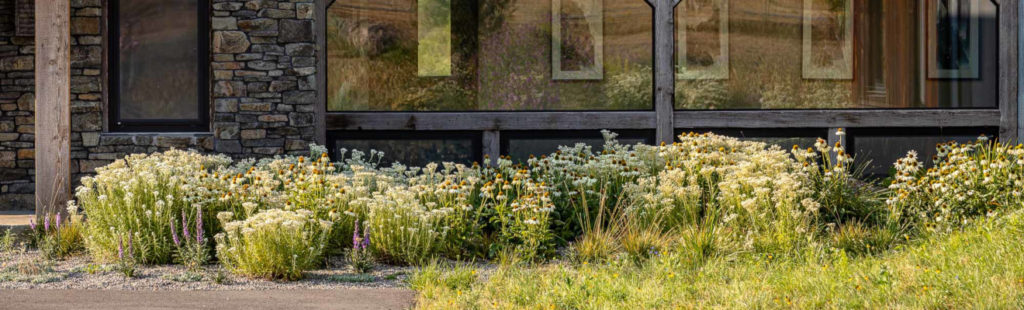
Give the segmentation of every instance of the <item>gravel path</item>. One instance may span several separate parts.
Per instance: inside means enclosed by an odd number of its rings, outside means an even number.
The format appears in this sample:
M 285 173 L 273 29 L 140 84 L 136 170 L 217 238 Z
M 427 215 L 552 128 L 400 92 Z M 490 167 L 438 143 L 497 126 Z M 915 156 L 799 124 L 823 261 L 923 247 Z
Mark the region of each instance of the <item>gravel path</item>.
M 208 309 L 362 309 L 406 309 L 413 306 L 414 292 L 405 289 L 383 288 L 367 289 L 344 289 L 322 290 L 310 289 L 251 291 L 135 291 L 113 290 L 0 290 L 0 298 L 3 302 L 0 308 L 29 310 L 40 309 Z
M 183 266 L 175 265 L 151 266 L 138 266 L 134 278 L 126 278 L 117 271 L 114 265 L 95 264 L 86 257 L 80 256 L 61 261 L 49 262 L 40 258 L 37 252 L 30 251 L 25 253 L 0 253 L 0 290 L 22 289 L 85 290 L 92 289 L 146 291 L 182 291 L 205 290 L 229 291 L 252 290 L 296 290 L 311 289 L 324 290 L 348 288 L 406 288 L 405 280 L 415 271 L 410 267 L 378 266 L 372 273 L 360 275 L 347 270 L 342 262 L 331 262 L 329 268 L 307 272 L 304 280 L 289 282 L 279 282 L 235 276 L 215 265 L 208 266 L 199 272 L 187 272 Z

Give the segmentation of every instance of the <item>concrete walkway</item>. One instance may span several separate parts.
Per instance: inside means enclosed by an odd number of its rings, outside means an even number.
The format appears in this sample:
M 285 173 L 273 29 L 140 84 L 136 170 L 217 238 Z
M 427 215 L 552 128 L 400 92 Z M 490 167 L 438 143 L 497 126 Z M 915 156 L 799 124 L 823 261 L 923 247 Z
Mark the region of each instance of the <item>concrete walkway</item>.
M 112 290 L 0 290 L 0 308 L 25 310 L 42 309 L 224 309 L 242 309 L 246 310 L 259 309 L 407 309 L 412 307 L 415 294 L 412 290 L 396 289 L 369 289 L 312 290 L 225 291 L 134 291 Z
M 15 231 L 27 230 L 33 213 L 29 211 L 0 211 L 0 235 L 7 229 L 11 229 Z

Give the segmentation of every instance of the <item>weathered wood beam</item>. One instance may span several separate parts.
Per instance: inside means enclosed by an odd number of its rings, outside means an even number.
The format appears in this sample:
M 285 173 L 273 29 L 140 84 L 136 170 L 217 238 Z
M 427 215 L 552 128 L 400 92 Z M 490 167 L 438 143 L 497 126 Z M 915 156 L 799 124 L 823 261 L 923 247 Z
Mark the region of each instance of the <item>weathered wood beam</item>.
M 996 2 L 1003 8 L 999 10 L 999 46 L 1006 46 L 999 52 L 999 75 L 998 96 L 1001 115 L 1000 138 L 1007 141 L 1018 141 L 1019 120 L 1018 107 L 1018 78 L 1018 53 L 1021 52 L 1017 49 L 1019 36 L 1018 27 L 1019 20 L 1018 9 L 1019 0 L 1002 0 Z
M 317 93 L 317 99 L 314 116 L 315 142 L 321 145 L 326 145 L 326 129 L 324 113 L 327 111 L 327 56 L 326 52 L 327 46 L 326 37 L 328 16 L 327 10 L 334 1 L 332 0 L 316 0 L 315 6 L 317 7 L 314 23 L 317 24 L 315 28 L 317 47 L 317 73 L 316 77 Z
M 373 112 L 326 113 L 326 130 L 462 130 L 485 131 L 510 130 L 559 130 L 602 129 L 654 129 L 656 116 L 654 111 L 639 111 L 623 112 L 612 111 L 608 112 L 389 112 L 385 113 Z
M 64 211 L 63 206 L 70 197 L 70 32 L 70 1 L 35 0 L 35 85 L 36 89 L 35 116 L 35 195 L 36 213 L 40 215 Z
M 867 127 L 999 127 L 1001 112 L 995 109 L 916 109 L 912 110 L 754 110 L 732 111 L 675 111 L 675 128 L 831 128 L 842 127 L 846 128 Z
M 467 130 L 478 131 L 511 130 L 567 130 L 590 129 L 655 129 L 656 111 L 616 111 L 612 112 L 333 112 L 326 115 L 326 130 Z M 910 109 L 906 110 L 807 110 L 675 111 L 673 128 L 830 128 L 842 127 L 853 128 L 878 127 L 998 127 L 1001 123 L 1001 112 L 995 109 Z

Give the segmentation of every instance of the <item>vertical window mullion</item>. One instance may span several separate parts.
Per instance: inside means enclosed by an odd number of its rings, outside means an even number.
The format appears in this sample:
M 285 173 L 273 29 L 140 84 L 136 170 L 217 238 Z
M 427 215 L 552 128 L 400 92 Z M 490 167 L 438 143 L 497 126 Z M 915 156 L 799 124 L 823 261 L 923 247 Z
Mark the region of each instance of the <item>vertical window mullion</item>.
M 675 42 L 674 41 L 674 9 L 680 0 L 647 0 L 654 8 L 654 80 L 654 101 L 656 114 L 656 143 L 670 143 L 674 142 L 673 133 L 674 116 L 675 70 L 673 63 Z

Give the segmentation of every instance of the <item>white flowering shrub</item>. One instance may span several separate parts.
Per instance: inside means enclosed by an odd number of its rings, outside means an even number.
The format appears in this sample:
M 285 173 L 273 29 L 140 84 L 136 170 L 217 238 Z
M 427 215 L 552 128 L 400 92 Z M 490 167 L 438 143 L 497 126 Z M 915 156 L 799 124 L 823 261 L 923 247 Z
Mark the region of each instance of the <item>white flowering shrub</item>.
M 794 145 L 791 151 L 794 158 L 803 165 L 810 178 L 809 189 L 813 192 L 812 196 L 820 205 L 820 217 L 823 222 L 830 224 L 829 229 L 834 228 L 838 224 L 850 222 L 865 222 L 872 224 L 883 222 L 884 206 L 884 188 L 862 181 L 864 170 L 870 162 L 855 163 L 853 156 L 846 152 L 842 142 L 846 132 L 840 128 L 834 133 L 841 139 L 831 146 L 823 139 L 819 138 L 813 147 L 803 150 Z
M 626 186 L 636 183 L 638 179 L 657 173 L 664 165 L 664 160 L 658 156 L 657 147 L 642 145 L 631 146 L 618 144 L 615 133 L 603 131 L 606 142 L 601 152 L 595 152 L 591 146 L 581 143 L 571 147 L 561 146 L 558 151 L 552 154 L 529 159 L 527 163 L 531 178 L 540 182 L 550 193 L 550 198 L 556 207 L 552 211 L 551 217 L 553 233 L 562 240 L 573 240 L 597 221 L 607 222 L 612 219 L 601 214 L 613 213 L 623 206 L 628 204 L 628 198 L 623 194 Z
M 248 276 L 271 279 L 294 280 L 302 278 L 302 272 L 319 266 L 323 261 L 324 253 L 333 223 L 329 221 L 314 219 L 312 211 L 302 209 L 291 211 L 276 209 L 270 209 L 257 213 L 243 221 L 229 221 L 234 215 L 229 212 L 223 212 L 217 215 L 222 222 L 224 231 L 215 235 L 217 256 L 226 268 L 236 273 Z
M 210 246 L 217 248 L 217 256 L 237 272 L 260 277 L 295 278 L 313 262 L 287 261 L 284 252 L 314 260 L 341 253 L 352 246 L 355 222 L 362 228 L 359 235 L 370 241 L 360 248 L 382 262 L 419 265 L 439 257 L 455 259 L 497 258 L 534 261 L 552 256 L 558 247 L 582 240 L 618 243 L 586 245 L 603 257 L 623 249 L 631 256 L 653 257 L 682 240 L 704 254 L 711 248 L 732 252 L 791 252 L 806 244 L 831 241 L 822 234 L 834 234 L 849 222 L 864 229 L 846 229 L 848 237 L 874 234 L 879 222 L 865 220 L 884 212 L 883 192 L 861 183 L 852 158 L 840 145 L 830 146 L 822 139 L 812 149 L 789 149 L 710 134 L 684 134 L 677 143 L 656 146 L 619 144 L 614 133 L 605 132 L 606 143 L 600 151 L 585 144 L 560 147 L 558 151 L 517 164 L 503 158 L 469 166 L 451 163 L 430 164 L 422 168 L 399 165 L 380 167 L 381 152 L 342 152 L 343 162 L 331 162 L 321 148 L 313 147 L 312 157 L 290 156 L 233 162 L 227 157 L 175 150 L 153 155 L 133 155 L 98 170 L 96 177 L 85 178 L 76 195 L 86 215 L 85 240 L 88 251 L 100 261 L 116 260 L 120 240 L 132 240 L 132 256 L 141 263 L 166 263 L 185 254 L 175 243 L 175 223 L 203 223 L 203 232 L 219 235 Z M 945 222 L 997 210 L 1019 202 L 1021 149 L 996 144 L 944 145 L 935 171 L 923 171 L 914 158 L 901 159 L 888 206 L 899 223 L 922 217 Z M 268 255 L 275 258 L 272 264 L 247 255 Z M 274 253 L 256 254 L 250 249 L 273 249 Z M 879 234 L 878 245 L 894 234 Z M 293 218 L 293 222 L 273 219 L 271 215 Z
M 1024 146 L 1014 146 L 997 142 L 991 142 L 983 135 L 976 142 L 963 144 L 952 142 L 941 144 L 937 147 L 938 154 L 932 159 L 936 166 L 926 169 L 916 153 L 912 151 L 895 163 L 896 172 L 890 186 L 891 194 L 886 203 L 890 211 L 890 220 L 895 224 L 905 225 L 930 231 L 948 231 L 966 224 L 970 218 L 983 215 L 992 215 L 1012 209 L 1019 209 L 1022 205 L 1021 193 L 1024 183 Z
M 134 259 L 144 263 L 171 263 L 174 248 L 170 225 L 182 212 L 195 215 L 195 208 L 205 202 L 197 199 L 207 193 L 195 191 L 206 183 L 201 176 L 208 173 L 209 169 L 219 169 L 232 163 L 229 157 L 221 156 L 208 156 L 186 151 L 172 150 L 163 153 L 130 155 L 107 166 L 98 168 L 95 176 L 83 178 L 81 186 L 76 189 L 76 197 L 83 212 L 88 218 L 85 229 L 85 246 L 95 259 L 108 262 L 118 259 L 118 242 L 131 236 L 135 244 Z
M 728 239 L 741 246 L 735 251 L 760 249 L 787 250 L 804 241 L 815 232 L 814 226 L 820 205 L 812 198 L 810 171 L 815 168 L 803 165 L 777 146 L 768 147 L 765 143 L 746 141 L 710 134 L 691 134 L 680 136 L 681 142 L 657 147 L 658 156 L 664 161 L 664 169 L 656 174 L 639 180 L 636 184 L 628 187 L 635 200 L 626 213 L 636 217 L 646 218 L 666 229 L 690 230 L 694 229 L 716 231 L 716 238 Z

